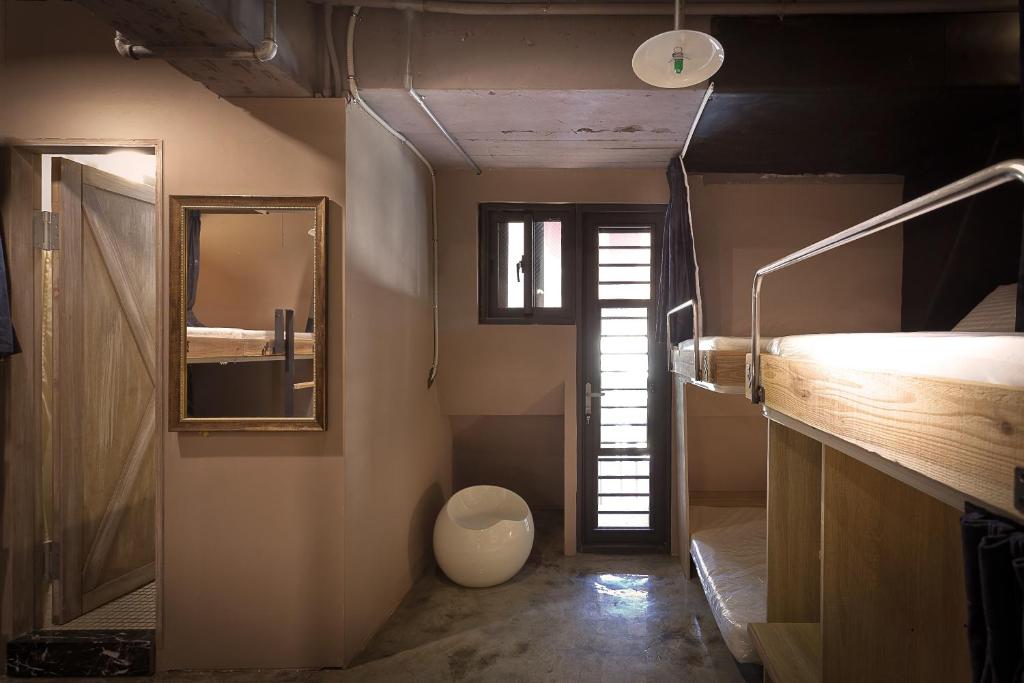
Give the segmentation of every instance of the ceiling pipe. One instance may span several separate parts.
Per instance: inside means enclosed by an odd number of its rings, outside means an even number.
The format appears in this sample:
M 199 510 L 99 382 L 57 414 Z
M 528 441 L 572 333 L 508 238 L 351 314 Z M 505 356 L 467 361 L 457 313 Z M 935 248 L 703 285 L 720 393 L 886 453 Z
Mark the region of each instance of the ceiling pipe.
M 418 92 L 414 85 L 412 71 L 412 27 L 413 15 L 409 14 L 406 34 L 404 86 L 409 94 L 442 135 L 472 168 L 477 175 L 482 175 L 482 170 L 464 148 L 448 130 L 428 105 L 423 95 Z
M 742 2 L 688 3 L 684 14 L 691 16 L 757 16 L 885 14 L 1016 12 L 1018 8 L 1017 0 L 899 0 L 828 2 L 810 0 L 795 2 Z M 523 16 L 532 15 L 572 16 L 601 15 L 674 15 L 676 11 L 671 3 L 574 3 L 465 2 L 446 0 L 358 0 L 363 8 L 388 9 L 447 14 Z M 338 5 L 350 5 L 353 0 L 311 0 L 311 2 Z
M 279 47 L 276 38 L 276 0 L 263 0 L 263 40 L 252 49 L 232 49 L 203 46 L 159 46 L 149 47 L 130 42 L 119 30 L 115 34 L 114 47 L 121 56 L 138 60 L 147 58 L 182 59 L 253 60 L 263 63 L 271 61 L 276 57 Z
M 476 175 L 481 175 L 482 172 L 479 166 L 462 146 L 451 134 L 426 103 L 424 98 L 411 84 L 408 88 L 408 92 L 421 108 L 443 136 L 460 154 L 463 158 L 472 168 Z

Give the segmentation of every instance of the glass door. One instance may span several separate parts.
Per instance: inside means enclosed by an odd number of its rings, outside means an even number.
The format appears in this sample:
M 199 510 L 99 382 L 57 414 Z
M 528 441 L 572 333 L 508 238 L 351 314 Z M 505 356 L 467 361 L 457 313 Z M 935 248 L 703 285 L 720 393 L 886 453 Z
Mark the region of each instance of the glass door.
M 581 517 L 583 550 L 635 546 L 662 548 L 667 544 L 669 526 L 668 417 L 668 386 L 664 355 L 653 339 L 655 324 L 655 286 L 658 278 L 657 257 L 663 222 L 663 210 L 625 208 L 583 213 L 583 267 L 581 367 L 583 454 L 583 502 Z

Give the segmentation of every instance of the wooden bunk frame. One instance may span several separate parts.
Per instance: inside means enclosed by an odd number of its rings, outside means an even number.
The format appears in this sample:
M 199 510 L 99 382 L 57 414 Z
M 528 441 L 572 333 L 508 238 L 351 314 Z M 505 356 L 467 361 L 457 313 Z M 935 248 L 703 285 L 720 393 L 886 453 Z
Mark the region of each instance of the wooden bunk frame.
M 770 682 L 900 680 L 959 681 L 970 679 L 959 519 L 965 499 L 1021 520 L 1024 500 L 1014 495 L 1015 483 L 1024 484 L 1024 388 L 832 366 L 825 361 L 766 354 L 759 345 L 759 293 L 762 279 L 772 272 L 1010 181 L 1024 181 L 1024 161 L 1014 160 L 995 165 L 801 250 L 756 272 L 752 290 L 752 342 L 747 393 L 769 420 L 767 623 L 749 625 Z
M 294 392 L 298 390 L 315 389 L 315 381 L 294 382 L 295 361 L 303 359 L 314 360 L 315 342 L 313 333 L 296 334 L 294 330 L 294 311 L 290 309 L 275 309 L 275 330 L 252 330 L 236 328 L 210 328 L 190 326 L 186 328 L 185 352 L 186 364 L 207 363 L 245 363 L 265 361 L 279 361 L 283 363 L 283 383 L 281 389 L 282 402 L 286 418 L 294 417 Z
M 716 393 L 741 395 L 745 393 L 747 356 L 749 355 L 749 338 L 727 337 L 707 337 L 702 340 L 699 350 L 694 353 L 681 344 L 674 349 L 672 369 L 674 373 L 680 375 L 689 383 Z
M 278 361 L 285 361 L 285 351 L 275 349 L 275 330 L 252 330 L 225 328 L 223 332 L 215 335 L 201 334 L 194 334 L 192 330 L 201 329 L 189 327 L 187 331 L 186 352 L 188 364 L 203 363 Z M 295 336 L 295 359 L 313 359 L 313 335 Z
M 731 337 L 701 337 L 702 309 L 698 299 L 691 299 L 673 308 L 666 313 L 666 327 L 668 366 L 674 374 L 681 376 L 686 382 L 717 393 L 730 394 L 743 394 L 746 386 L 746 365 L 750 344 L 749 338 Z M 684 347 L 684 342 L 675 347 L 672 343 L 672 321 L 674 314 L 691 309 L 693 320 L 692 350 Z

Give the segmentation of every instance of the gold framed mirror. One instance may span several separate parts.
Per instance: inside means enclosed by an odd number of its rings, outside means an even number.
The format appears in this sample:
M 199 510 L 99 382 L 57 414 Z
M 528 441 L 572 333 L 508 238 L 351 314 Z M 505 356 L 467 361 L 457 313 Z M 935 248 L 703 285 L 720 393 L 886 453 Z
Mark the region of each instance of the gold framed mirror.
M 173 431 L 302 431 L 326 429 L 326 197 L 170 196 L 170 373 L 169 428 Z

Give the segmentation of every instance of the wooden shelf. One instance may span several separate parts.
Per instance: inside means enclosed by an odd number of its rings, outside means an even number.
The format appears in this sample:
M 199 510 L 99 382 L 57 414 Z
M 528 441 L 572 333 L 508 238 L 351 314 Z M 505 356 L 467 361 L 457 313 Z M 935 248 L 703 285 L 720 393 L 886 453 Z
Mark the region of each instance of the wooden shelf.
M 748 629 L 756 649 L 765 667 L 766 681 L 773 683 L 820 683 L 822 678 L 821 625 L 817 623 L 760 623 L 748 625 Z

